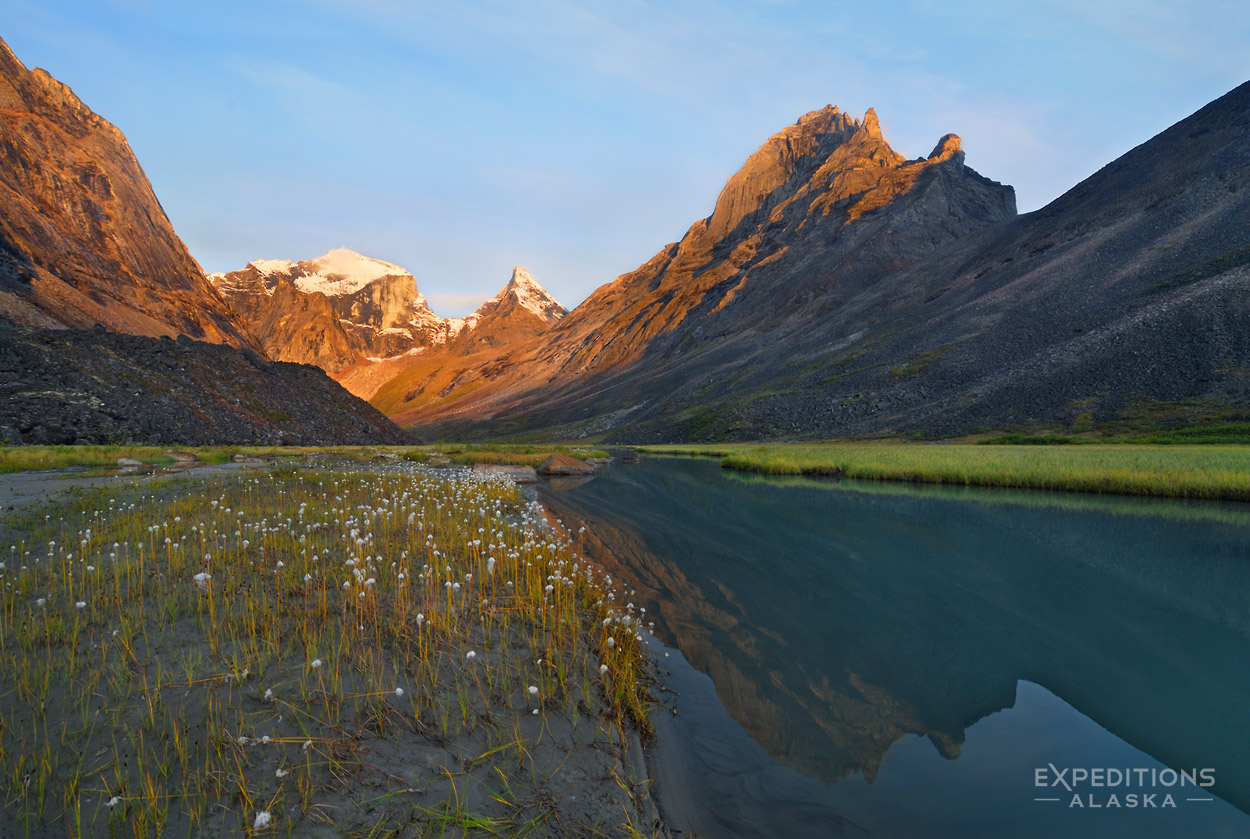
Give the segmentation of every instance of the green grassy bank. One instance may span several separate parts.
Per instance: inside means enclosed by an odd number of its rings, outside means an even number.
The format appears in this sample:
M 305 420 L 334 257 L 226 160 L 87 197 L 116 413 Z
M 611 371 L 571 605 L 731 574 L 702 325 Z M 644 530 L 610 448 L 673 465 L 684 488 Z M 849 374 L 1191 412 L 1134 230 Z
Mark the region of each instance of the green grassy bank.
M 771 475 L 839 476 L 849 478 L 905 481 L 970 486 L 1006 487 L 1217 500 L 1250 501 L 1250 446 L 1142 445 L 1006 445 L 934 444 L 887 442 L 804 443 L 649 446 L 639 447 L 649 454 L 710 456 L 720 458 L 724 468 Z
M 275 459 L 301 460 L 312 454 L 351 460 L 367 460 L 380 456 L 401 457 L 410 461 L 440 463 L 444 457 L 450 463 L 468 465 L 483 463 L 539 466 L 551 454 L 563 454 L 579 458 L 607 456 L 604 452 L 582 446 L 555 444 L 484 444 L 400 446 L 340 446 L 336 447 L 268 446 L 218 446 L 182 447 L 176 451 L 194 454 L 199 461 L 210 463 L 223 463 L 238 455 Z M 133 445 L 108 445 L 18 446 L 0 445 L 0 473 L 77 467 L 98 468 L 115 468 L 119 458 L 128 458 L 158 466 L 174 464 L 176 460 L 169 447 Z

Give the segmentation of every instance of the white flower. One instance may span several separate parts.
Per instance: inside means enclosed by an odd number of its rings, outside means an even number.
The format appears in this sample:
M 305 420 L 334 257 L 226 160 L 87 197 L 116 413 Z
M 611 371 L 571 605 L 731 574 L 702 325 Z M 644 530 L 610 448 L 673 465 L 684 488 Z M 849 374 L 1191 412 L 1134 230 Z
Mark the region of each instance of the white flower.
M 269 826 L 271 822 L 271 815 L 269 811 L 259 811 L 256 817 L 253 826 L 253 830 L 258 830 L 263 829 Z

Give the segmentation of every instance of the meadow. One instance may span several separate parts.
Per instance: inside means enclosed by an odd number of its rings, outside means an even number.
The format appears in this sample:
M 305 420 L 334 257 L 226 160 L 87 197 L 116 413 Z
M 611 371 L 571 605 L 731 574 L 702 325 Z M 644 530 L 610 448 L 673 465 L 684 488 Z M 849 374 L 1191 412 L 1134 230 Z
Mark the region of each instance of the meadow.
M 464 475 L 438 476 L 403 462 L 382 465 L 280 466 L 231 478 L 159 480 L 78 493 L 59 509 L 36 508 L 9 515 L 0 565 L 0 795 L 0 836 L 396 835 L 635 836 L 649 833 L 647 783 L 636 771 L 639 743 L 650 735 L 644 615 L 578 554 L 580 536 L 549 520 L 508 481 Z
M 398 457 L 418 463 L 432 461 L 469 465 L 476 463 L 507 464 L 538 466 L 551 454 L 563 454 L 579 458 L 608 456 L 603 451 L 569 444 L 542 445 L 498 443 L 494 444 L 306 447 L 302 446 L 218 446 L 187 447 L 177 450 L 195 455 L 200 462 L 223 464 L 237 455 L 281 461 L 300 461 L 311 455 L 341 459 L 368 460 L 378 457 Z M 170 465 L 177 461 L 169 447 L 122 444 L 118 445 L 92 445 L 20 446 L 0 445 L 0 473 L 80 467 L 114 469 L 120 457 L 156 466 Z
M 857 442 L 643 446 L 638 449 L 651 454 L 718 457 L 725 468 L 762 474 L 824 476 L 971 486 L 1004 487 L 1250 502 L 1250 446 L 1238 445 L 1010 445 L 940 444 L 873 441 Z

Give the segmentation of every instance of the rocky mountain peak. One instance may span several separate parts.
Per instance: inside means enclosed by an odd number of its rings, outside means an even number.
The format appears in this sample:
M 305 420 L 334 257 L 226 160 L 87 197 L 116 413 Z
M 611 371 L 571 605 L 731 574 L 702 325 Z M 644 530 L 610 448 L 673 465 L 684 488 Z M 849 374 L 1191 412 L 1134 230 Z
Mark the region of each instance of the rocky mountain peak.
M 415 290 L 415 278 L 406 270 L 395 264 L 365 256 L 347 248 L 336 248 L 314 259 L 299 262 L 296 266 L 299 270 L 294 278 L 296 285 L 304 292 L 319 292 L 331 297 L 355 294 L 369 284 L 384 277 L 398 277 L 411 280 Z M 279 260 L 261 260 L 272 270 L 290 270 Z
M 500 301 L 509 296 L 513 297 L 518 305 L 534 314 L 547 323 L 555 323 L 568 312 L 551 294 L 537 282 L 527 270 L 519 266 L 514 266 L 511 278 L 502 291 L 488 303 Z
M 881 135 L 875 111 L 870 110 L 862 123 L 830 104 L 821 109 L 807 113 L 765 142 L 727 182 L 707 223 L 707 231 L 714 240 L 722 239 L 740 226 L 751 227 L 765 220 L 772 209 L 795 194 L 835 151 L 857 137 L 877 142 L 889 151 Z
M 962 150 L 961 139 L 957 134 L 949 133 L 941 138 L 928 157 L 930 163 L 957 158 L 962 163 L 964 154 Z
M 877 115 L 874 108 L 870 107 L 867 111 L 859 129 L 869 137 L 880 140 L 884 140 Z

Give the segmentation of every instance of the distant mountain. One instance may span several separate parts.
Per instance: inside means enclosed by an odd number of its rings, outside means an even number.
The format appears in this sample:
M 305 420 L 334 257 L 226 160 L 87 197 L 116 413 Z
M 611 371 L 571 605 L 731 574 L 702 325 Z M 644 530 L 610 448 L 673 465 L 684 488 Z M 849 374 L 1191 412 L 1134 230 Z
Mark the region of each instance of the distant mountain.
M 516 266 L 507 285 L 472 314 L 462 318 L 445 318 L 432 313 L 412 274 L 397 266 L 341 248 L 314 259 L 297 262 L 282 260 L 256 260 L 240 271 L 208 275 L 209 281 L 233 307 L 273 358 L 315 364 L 337 376 L 352 392 L 371 396 L 376 384 L 413 365 L 424 366 L 428 359 L 473 355 L 484 351 L 497 351 L 549 330 L 567 311 L 521 267 Z
M 927 159 L 907 160 L 889 148 L 872 109 L 859 121 L 831 106 L 808 114 L 767 141 L 725 185 L 710 217 L 694 223 L 680 242 L 668 246 L 640 268 L 599 289 L 543 337 L 452 378 L 456 386 L 434 392 L 414 387 L 414 373 L 405 373 L 380 389 L 373 402 L 403 424 L 440 426 L 464 433 L 560 426 L 562 433 L 600 433 L 656 421 L 670 433 L 700 435 L 685 418 L 724 397 L 733 411 L 745 407 L 759 391 L 738 388 L 747 377 L 771 382 L 778 367 L 788 363 L 796 337 L 827 331 L 826 317 L 867 289 L 973 231 L 1015 215 L 1014 191 L 967 168 L 958 136 L 944 136 Z
M 68 88 L 40 69 L 29 71 L 0 40 L 0 318 L 40 327 L 84 328 L 99 324 L 116 331 L 153 336 L 182 334 L 206 341 L 259 348 L 254 339 L 234 321 L 233 312 L 203 278 L 201 270 L 174 231 L 120 130 L 88 109 Z

